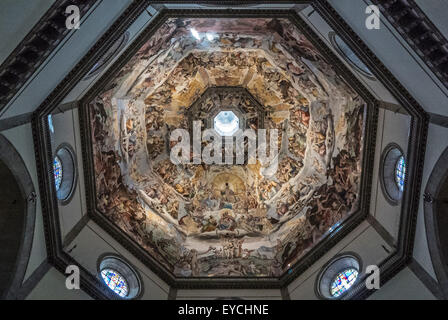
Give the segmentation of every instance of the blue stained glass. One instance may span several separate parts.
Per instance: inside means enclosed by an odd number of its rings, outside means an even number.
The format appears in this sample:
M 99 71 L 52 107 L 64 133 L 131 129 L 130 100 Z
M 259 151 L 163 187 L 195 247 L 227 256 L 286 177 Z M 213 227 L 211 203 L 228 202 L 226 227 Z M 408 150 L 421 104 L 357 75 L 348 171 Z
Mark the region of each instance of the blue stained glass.
M 57 192 L 60 188 L 62 181 L 63 172 L 62 163 L 59 157 L 57 155 L 54 159 L 53 165 L 53 169 L 55 184 L 56 190 Z
M 406 170 L 406 165 L 405 160 L 403 156 L 401 156 L 398 160 L 396 164 L 395 171 L 395 180 L 397 185 L 401 192 L 403 191 L 404 187 L 405 178 Z
M 52 115 L 50 115 L 52 114 L 48 115 L 48 122 L 49 128 L 52 134 L 53 132 L 54 134 L 54 128 L 52 119 Z
M 339 273 L 338 274 L 332 282 L 331 285 L 330 289 L 330 293 L 332 297 L 336 298 L 340 296 L 348 290 L 355 282 L 358 276 L 358 270 L 357 270 L 353 268 L 349 268 Z
M 104 269 L 101 271 L 101 275 L 106 285 L 113 291 L 121 297 L 123 298 L 127 296 L 129 291 L 128 289 L 128 285 L 124 277 L 114 270 L 110 269 Z

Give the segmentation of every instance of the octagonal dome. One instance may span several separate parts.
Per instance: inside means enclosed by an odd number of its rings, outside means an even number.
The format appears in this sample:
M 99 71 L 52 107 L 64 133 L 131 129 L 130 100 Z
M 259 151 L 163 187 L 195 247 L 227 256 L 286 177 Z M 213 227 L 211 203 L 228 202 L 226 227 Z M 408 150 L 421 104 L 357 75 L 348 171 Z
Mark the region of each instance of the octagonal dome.
M 359 210 L 365 118 L 365 102 L 339 75 L 294 23 L 284 18 L 168 18 L 132 57 L 100 93 L 90 103 L 90 112 L 97 209 L 141 249 L 177 278 L 268 277 L 277 279 L 322 241 L 341 229 L 340 224 Z M 206 164 L 194 156 L 193 148 L 189 149 L 188 163 L 175 164 L 169 155 L 179 142 L 170 137 L 179 128 L 191 133 L 192 121 L 200 121 L 202 129 L 213 127 L 223 136 L 231 136 L 239 129 L 266 130 L 268 140 L 276 136 L 277 153 L 270 163 Z M 205 150 L 211 142 L 202 140 L 199 145 Z
M 239 126 L 240 122 L 239 119 L 235 113 L 230 110 L 224 110 L 226 111 L 221 111 L 215 116 L 213 120 L 214 122 L 214 129 L 222 136 L 232 136 L 239 130 Z

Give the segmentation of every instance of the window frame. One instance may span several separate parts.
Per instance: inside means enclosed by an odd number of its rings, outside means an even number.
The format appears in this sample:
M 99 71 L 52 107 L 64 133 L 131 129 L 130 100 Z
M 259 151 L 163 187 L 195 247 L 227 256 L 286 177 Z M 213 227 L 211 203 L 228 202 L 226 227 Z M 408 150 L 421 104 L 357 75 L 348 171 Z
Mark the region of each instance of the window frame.
M 78 174 L 77 159 L 76 154 L 73 148 L 67 143 L 61 143 L 55 150 L 53 157 L 53 161 L 57 157 L 60 159 L 63 171 L 61 184 L 58 190 L 56 190 L 54 175 L 54 170 L 52 173 L 53 177 L 52 178 L 53 183 L 56 193 L 56 197 L 60 205 L 66 205 L 70 203 L 72 199 L 77 188 L 78 178 Z
M 339 300 L 344 299 L 349 292 L 361 281 L 363 267 L 361 257 L 357 254 L 353 252 L 345 252 L 335 256 L 326 263 L 321 269 L 316 279 L 315 286 L 315 292 L 317 297 L 324 300 Z M 352 268 L 357 270 L 358 274 L 355 280 L 349 289 L 348 289 L 340 295 L 336 297 L 332 296 L 331 291 L 331 286 L 338 275 L 347 270 Z
M 114 253 L 106 253 L 98 257 L 97 263 L 97 277 L 105 287 L 108 290 L 118 299 L 123 300 L 133 300 L 140 299 L 144 292 L 144 288 L 142 279 L 136 268 L 125 258 Z M 106 269 L 110 269 L 119 274 L 126 281 L 128 288 L 128 293 L 126 297 L 122 297 L 108 286 L 104 281 L 101 272 Z

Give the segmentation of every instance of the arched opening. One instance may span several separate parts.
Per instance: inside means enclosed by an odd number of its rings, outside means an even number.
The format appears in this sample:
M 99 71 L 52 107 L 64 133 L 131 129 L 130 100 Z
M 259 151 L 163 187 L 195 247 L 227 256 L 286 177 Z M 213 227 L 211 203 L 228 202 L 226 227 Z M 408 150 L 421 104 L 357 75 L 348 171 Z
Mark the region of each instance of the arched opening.
M 31 178 L 22 159 L 15 149 L 6 138 L 0 135 L 0 191 L 0 230 L 0 299 L 14 299 L 22 285 L 30 254 L 34 231 L 35 213 L 35 193 Z
M 434 167 L 426 186 L 424 197 L 424 211 L 427 239 L 432 262 L 439 283 L 446 299 L 448 295 L 448 214 L 448 147 L 442 154 Z

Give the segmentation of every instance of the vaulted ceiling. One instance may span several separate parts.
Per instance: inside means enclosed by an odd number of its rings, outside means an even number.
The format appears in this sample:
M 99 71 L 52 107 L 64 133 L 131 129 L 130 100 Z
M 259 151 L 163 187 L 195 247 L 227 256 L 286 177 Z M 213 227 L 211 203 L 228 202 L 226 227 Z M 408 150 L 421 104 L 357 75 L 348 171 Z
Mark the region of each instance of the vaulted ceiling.
M 378 115 L 379 110 L 396 111 L 411 124 L 406 133 L 407 187 L 397 214 L 395 241 L 379 264 L 385 282 L 408 263 L 412 248 L 418 205 L 428 119 L 426 113 L 401 84 L 391 71 L 358 35 L 345 21 L 326 0 L 279 5 L 275 9 L 254 4 L 244 8 L 233 2 L 210 9 L 209 5 L 192 4 L 187 10 L 180 4 L 163 5 L 133 2 L 117 17 L 110 18 L 101 37 L 92 41 L 65 79 L 50 79 L 58 84 L 32 116 L 47 247 L 52 264 L 60 269 L 84 260 L 61 245 L 65 234 L 59 220 L 66 209 L 55 204 L 53 179 L 51 169 L 54 139 L 49 133 L 47 117 L 73 108 L 80 115 L 74 118 L 75 141 L 80 137 L 78 161 L 82 191 L 79 196 L 89 217 L 140 262 L 171 286 L 180 288 L 243 287 L 284 288 L 343 240 L 366 219 L 373 225 L 371 215 L 382 208 L 377 205 L 378 167 L 384 140 L 377 122 L 385 123 L 386 113 Z M 177 142 L 169 138 L 176 129 L 185 129 L 191 133 L 193 121 L 200 121 L 202 129 L 213 128 L 215 117 L 221 112 L 234 112 L 240 129 L 267 129 L 269 138 L 274 129 L 278 129 L 278 168 L 260 162 L 224 165 L 192 162 L 188 164 L 173 164 L 170 155 Z M 32 112 L 26 93 L 13 101 L 14 94 L 47 56 L 33 57 L 38 39 L 32 39 L 29 49 L 13 56 L 17 58 L 0 71 L 1 116 L 14 116 L 23 111 Z M 374 76 L 365 77 L 324 40 L 334 30 L 364 63 Z M 84 289 L 94 296 L 107 297 L 90 270 L 81 263 Z M 55 39 L 40 39 L 56 46 L 66 33 L 58 23 L 47 17 Z M 445 75 L 441 58 L 435 73 L 443 85 Z M 363 297 L 370 293 L 360 286 L 352 295 Z M 381 8 L 385 14 L 394 7 L 385 3 Z M 89 2 L 82 9 L 83 15 L 94 4 Z M 430 52 L 423 51 L 423 59 L 430 58 Z M 299 11 L 308 8 L 306 16 Z

